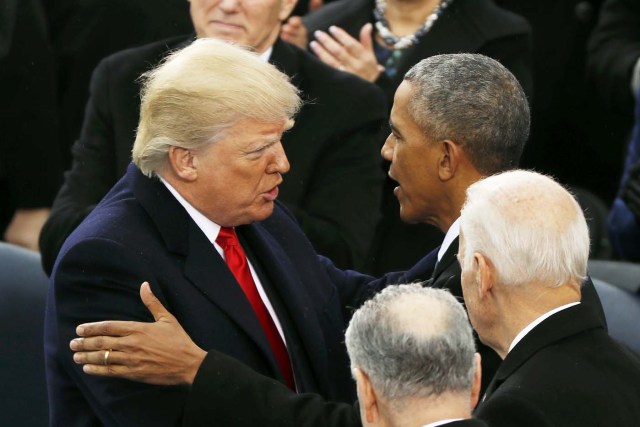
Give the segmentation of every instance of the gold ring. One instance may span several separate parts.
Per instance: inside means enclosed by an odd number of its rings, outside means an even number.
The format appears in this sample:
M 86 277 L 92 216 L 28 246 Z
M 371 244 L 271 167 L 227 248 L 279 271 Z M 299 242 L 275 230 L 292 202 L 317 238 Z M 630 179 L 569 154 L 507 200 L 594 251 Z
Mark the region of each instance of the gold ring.
M 108 361 L 109 356 L 110 352 L 110 350 L 106 350 L 104 354 L 104 360 L 103 362 L 106 367 L 109 364 Z

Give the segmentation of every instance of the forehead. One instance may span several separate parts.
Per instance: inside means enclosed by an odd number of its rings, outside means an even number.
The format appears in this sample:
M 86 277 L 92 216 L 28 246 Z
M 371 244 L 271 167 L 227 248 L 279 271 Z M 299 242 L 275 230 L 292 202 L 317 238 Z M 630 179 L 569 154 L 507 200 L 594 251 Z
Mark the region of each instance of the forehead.
M 219 139 L 220 145 L 225 145 L 241 147 L 247 146 L 253 144 L 259 144 L 267 141 L 276 140 L 280 138 L 286 127 L 289 121 L 285 119 L 276 122 L 264 121 L 252 118 L 248 118 L 239 120 L 225 130 Z

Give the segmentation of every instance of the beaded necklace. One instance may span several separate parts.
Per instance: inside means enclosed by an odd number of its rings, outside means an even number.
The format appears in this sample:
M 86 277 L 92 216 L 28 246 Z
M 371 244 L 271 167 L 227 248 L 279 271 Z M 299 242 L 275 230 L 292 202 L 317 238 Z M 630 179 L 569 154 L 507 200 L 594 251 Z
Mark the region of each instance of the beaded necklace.
M 419 38 L 429 31 L 446 8 L 453 0 L 441 0 L 432 13 L 427 17 L 425 21 L 415 33 L 401 37 L 398 37 L 389 30 L 389 25 L 384 15 L 386 8 L 386 0 L 376 0 L 376 5 L 374 9 L 375 25 L 377 31 L 380 36 L 388 46 L 395 50 L 410 47 L 416 44 Z

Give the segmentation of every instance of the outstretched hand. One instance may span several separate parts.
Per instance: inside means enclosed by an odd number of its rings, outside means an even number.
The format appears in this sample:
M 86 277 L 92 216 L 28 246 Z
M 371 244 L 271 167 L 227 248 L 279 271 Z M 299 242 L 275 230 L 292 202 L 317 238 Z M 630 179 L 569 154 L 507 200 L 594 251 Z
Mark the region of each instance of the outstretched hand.
M 199 367 L 207 353 L 197 346 L 186 333 L 174 316 L 169 313 L 152 292 L 147 281 L 140 287 L 140 297 L 155 319 L 153 323 L 126 321 L 107 321 L 83 324 L 76 328 L 76 332 L 80 337 L 70 341 L 70 348 L 75 352 L 73 361 L 83 365 L 83 371 L 91 375 L 122 378 L 151 384 L 166 385 L 192 384 Z
M 325 63 L 335 68 L 355 74 L 368 81 L 374 82 L 384 70 L 384 67 L 378 64 L 374 51 L 372 37 L 373 27 L 369 22 L 362 27 L 358 40 L 352 37 L 344 30 L 336 26 L 329 27 L 329 34 L 322 31 L 318 31 L 314 32 L 315 40 L 310 43 L 311 50 Z
M 631 167 L 627 181 L 622 191 L 621 196 L 622 199 L 627 205 L 635 217 L 637 222 L 640 224 L 640 162 Z

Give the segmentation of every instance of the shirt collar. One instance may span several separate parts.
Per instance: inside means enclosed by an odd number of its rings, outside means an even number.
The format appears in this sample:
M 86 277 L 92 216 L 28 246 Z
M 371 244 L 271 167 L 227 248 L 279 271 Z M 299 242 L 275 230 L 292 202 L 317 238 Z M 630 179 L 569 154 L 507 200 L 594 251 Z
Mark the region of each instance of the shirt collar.
M 554 314 L 559 312 L 570 307 L 580 304 L 580 302 L 574 302 L 572 303 L 566 304 L 549 311 L 536 319 L 518 333 L 512 342 L 507 353 L 511 352 L 516 345 L 532 330 L 538 325 L 546 319 Z
M 259 55 L 260 59 L 264 61 L 264 62 L 268 62 L 273 51 L 273 46 L 270 46 L 266 51 L 260 54 Z
M 453 422 L 458 421 L 463 419 L 461 418 L 453 418 L 455 419 L 450 419 L 442 420 L 435 422 L 425 425 L 421 427 L 435 427 L 447 424 Z
M 460 218 L 458 217 L 453 223 L 448 230 L 445 236 L 437 255 L 438 263 L 440 261 L 454 240 L 459 236 L 460 224 Z

